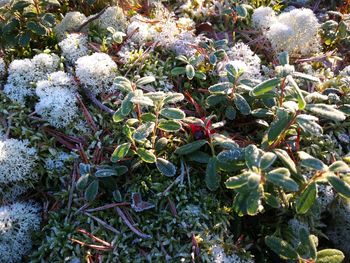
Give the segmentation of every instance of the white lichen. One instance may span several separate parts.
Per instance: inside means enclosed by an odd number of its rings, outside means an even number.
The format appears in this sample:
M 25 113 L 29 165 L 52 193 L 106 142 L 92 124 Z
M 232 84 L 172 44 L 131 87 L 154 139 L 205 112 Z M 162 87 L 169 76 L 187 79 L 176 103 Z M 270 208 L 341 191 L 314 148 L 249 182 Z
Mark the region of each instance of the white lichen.
M 37 153 L 36 149 L 29 146 L 29 141 L 25 140 L 21 141 L 16 139 L 8 139 L 0 141 L 0 184 L 5 184 L 31 181 L 32 182 L 37 180 L 37 174 L 35 170 L 36 162 L 37 158 Z
M 62 54 L 65 59 L 72 64 L 74 64 L 78 58 L 79 58 L 88 54 L 89 49 L 88 48 L 88 38 L 86 35 L 82 34 L 72 33 L 73 34 L 68 34 L 67 37 L 58 44 L 62 50 Z
M 68 12 L 62 20 L 62 21 L 55 26 L 53 30 L 59 40 L 62 40 L 66 37 L 67 33 L 72 33 L 77 31 L 78 29 L 84 22 L 87 19 L 85 15 L 79 12 L 75 11 L 76 12 Z
M 18 202 L 13 204 L 0 207 L 0 257 L 2 262 L 13 263 L 23 262 L 22 257 L 30 252 L 32 246 L 31 233 L 39 230 L 41 221 L 40 210 L 38 206 L 32 203 L 22 203 Z
M 225 69 L 228 64 L 232 64 L 239 65 L 245 71 L 241 77 L 243 79 L 250 79 L 258 81 L 262 79 L 262 76 L 260 72 L 261 68 L 261 61 L 259 57 L 250 49 L 250 47 L 242 42 L 237 42 L 232 48 L 227 51 L 227 58 L 221 62 L 217 63 L 217 70 L 220 75 L 225 75 Z
M 276 52 L 286 51 L 292 55 L 309 55 L 318 52 L 320 47 L 318 31 L 320 27 L 318 20 L 312 10 L 305 8 L 296 8 L 283 12 L 278 17 L 270 7 L 262 7 L 255 10 L 252 17 L 254 26 L 259 29 L 261 29 L 266 38 L 271 42 L 272 46 Z
M 35 92 L 35 86 L 36 82 L 45 79 L 49 73 L 51 73 L 57 70 L 59 66 L 60 61 L 58 56 L 54 54 L 48 54 L 42 53 L 35 56 L 31 59 L 14 60 L 10 63 L 8 71 L 8 77 L 7 82 L 4 87 L 4 94 L 12 100 L 22 104 L 26 103 L 25 102 L 27 97 L 33 96 Z
M 117 31 L 125 31 L 127 27 L 128 22 L 123 10 L 120 8 L 116 6 L 111 6 L 106 9 L 96 22 L 97 22 L 98 26 L 103 29 L 108 29 L 106 28 L 111 27 L 113 28 Z
M 0 80 L 1 80 L 5 77 L 6 73 L 6 65 L 4 59 L 0 57 Z
M 95 94 L 103 92 L 111 92 L 113 89 L 113 81 L 117 75 L 117 65 L 110 56 L 104 53 L 95 53 L 91 55 L 79 58 L 76 63 L 76 75 L 82 85 L 91 90 Z
M 73 78 L 64 72 L 60 71 L 49 75 L 48 80 L 44 80 L 37 83 L 36 93 L 39 98 L 39 102 L 35 105 L 35 109 L 36 113 L 42 116 L 46 120 L 53 126 L 57 128 L 63 128 L 69 126 L 76 119 L 78 115 L 78 111 L 76 93 L 77 88 Z

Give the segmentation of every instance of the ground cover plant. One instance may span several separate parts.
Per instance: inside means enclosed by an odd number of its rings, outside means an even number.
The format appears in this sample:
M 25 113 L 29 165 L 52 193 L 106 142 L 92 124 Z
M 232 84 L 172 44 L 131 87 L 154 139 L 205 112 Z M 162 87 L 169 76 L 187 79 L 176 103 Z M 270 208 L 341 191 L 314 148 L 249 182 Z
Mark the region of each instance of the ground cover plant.
M 222 0 L 169 1 L 105 0 L 72 1 L 56 0 L 0 0 L 0 262 L 238 262 L 242 263 L 259 262 L 339 263 L 350 261 L 350 121 L 350 29 L 350 1 L 298 0 L 294 1 Z

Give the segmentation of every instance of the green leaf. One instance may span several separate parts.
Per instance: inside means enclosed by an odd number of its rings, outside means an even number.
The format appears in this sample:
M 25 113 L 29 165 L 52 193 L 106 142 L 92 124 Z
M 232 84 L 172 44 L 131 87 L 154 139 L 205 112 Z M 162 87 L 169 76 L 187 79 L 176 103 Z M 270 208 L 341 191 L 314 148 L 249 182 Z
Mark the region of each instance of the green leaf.
M 212 107 L 223 102 L 227 100 L 226 96 L 224 95 L 211 95 L 206 98 L 206 102 L 208 105 L 208 106 Z
M 247 215 L 245 214 L 250 215 L 252 216 L 257 214 L 258 213 L 259 203 L 261 197 L 261 193 L 258 188 L 251 191 L 245 192 L 238 192 L 234 199 L 233 206 L 234 211 L 240 216 Z
M 24 47 L 28 45 L 30 41 L 30 33 L 31 32 L 27 31 L 25 32 L 19 36 L 19 40 L 18 40 L 19 42 L 18 43 L 22 46 Z
M 157 158 L 156 165 L 157 169 L 164 175 L 168 177 L 171 177 L 175 175 L 176 173 L 176 168 L 174 164 L 173 164 L 169 161 L 165 159 L 161 158 Z
M 332 172 L 349 173 L 349 167 L 345 162 L 341 161 L 337 161 L 333 163 L 329 166 L 328 170 Z
M 235 105 L 240 112 L 244 115 L 249 115 L 251 113 L 251 109 L 248 103 L 243 96 L 237 93 L 236 93 L 234 97 L 234 101 Z
M 207 144 L 207 141 L 205 140 L 198 140 L 193 142 L 182 146 L 178 148 L 174 151 L 175 154 L 182 155 L 186 155 L 196 151 L 202 147 L 203 145 Z
M 210 155 L 201 151 L 197 151 L 195 152 L 194 152 L 190 155 L 188 156 L 189 160 L 196 162 L 201 163 L 207 164 L 209 161 L 211 157 L 210 156 Z
M 164 104 L 169 103 L 175 103 L 183 100 L 184 99 L 184 95 L 180 93 L 179 93 L 170 92 L 166 94 L 166 98 L 164 100 Z
M 139 79 L 135 82 L 135 85 L 139 87 L 142 86 L 146 85 L 155 81 L 155 80 L 154 76 L 145 76 L 147 77 L 143 77 Z
M 325 249 L 317 252 L 317 256 L 316 263 L 342 263 L 345 258 L 344 253 L 336 249 Z
M 301 242 L 299 246 L 304 253 L 302 255 L 305 259 L 305 257 L 309 259 L 316 259 L 317 255 L 316 245 L 315 244 L 312 238 L 312 237 L 307 230 L 303 227 L 301 229 L 300 227 L 299 234 L 300 242 Z
M 277 155 L 278 157 L 283 163 L 293 174 L 297 174 L 298 173 L 297 168 L 294 162 L 290 157 L 287 152 L 281 149 L 274 149 L 274 151 Z
M 197 71 L 196 73 L 195 71 L 195 77 L 201 80 L 206 80 L 206 76 L 205 73 Z
M 171 70 L 171 75 L 177 76 L 175 75 L 181 75 L 185 73 L 186 72 L 186 68 L 184 67 L 176 67 Z
M 229 119 L 230 120 L 234 120 L 236 117 L 236 113 L 237 115 L 235 108 L 233 106 L 229 105 L 230 106 L 226 107 L 225 112 L 225 117 Z
M 265 202 L 270 206 L 274 208 L 280 208 L 280 203 L 278 198 L 273 195 L 269 193 L 265 192 L 264 194 Z
M 218 189 L 219 187 L 220 182 L 220 178 L 218 174 L 217 173 L 217 158 L 215 157 L 211 157 L 213 158 L 210 158 L 206 168 L 206 172 L 205 179 L 207 187 L 209 190 L 214 191 Z
M 120 76 L 119 76 L 114 79 L 114 84 L 119 90 L 123 92 L 127 92 L 127 93 L 132 91 L 132 84 L 127 78 Z
M 15 3 L 11 6 L 11 10 L 13 11 L 17 11 L 22 10 L 27 7 L 31 5 L 32 3 L 29 1 L 16 1 L 18 2 L 13 2 Z
M 260 168 L 264 170 L 268 169 L 275 161 L 277 157 L 277 155 L 272 152 L 266 152 L 266 154 L 265 152 L 261 158 L 260 163 Z
M 298 154 L 298 155 L 301 160 L 300 164 L 304 167 L 314 169 L 320 171 L 325 171 L 328 167 L 320 160 L 313 157 L 307 153 L 303 151 L 299 151 Z
M 314 182 L 310 184 L 303 190 L 303 191 L 298 199 L 297 198 L 296 205 L 296 210 L 298 214 L 305 214 L 312 206 L 317 197 L 317 192 L 316 183 Z
M 188 64 L 185 69 L 187 78 L 190 80 L 192 80 L 195 75 L 195 71 L 194 67 L 190 64 Z
M 344 181 L 342 180 L 338 177 L 334 175 L 328 175 L 327 178 L 328 181 L 341 196 L 345 198 L 350 198 L 350 185 Z
M 318 104 L 308 104 L 305 109 L 321 117 L 326 118 L 331 120 L 340 121 L 344 121 L 346 118 L 345 114 L 342 112 L 336 109 L 331 105 L 329 105 L 320 103 Z
M 265 242 L 267 246 L 279 256 L 283 259 L 288 259 L 295 260 L 299 258 L 299 256 L 298 254 L 290 244 L 284 240 L 275 236 L 266 236 L 265 238 Z
M 124 114 L 123 116 L 122 111 L 120 107 L 113 115 L 113 121 L 117 123 L 118 123 L 124 120 Z
M 243 174 L 237 175 L 229 178 L 225 183 L 226 187 L 229 189 L 238 189 L 242 187 L 248 183 L 248 178 L 251 173 L 249 172 L 244 172 Z
M 158 152 L 165 149 L 166 148 L 168 143 L 168 139 L 165 137 L 161 137 L 163 138 L 158 139 L 155 145 L 156 152 L 157 150 Z
M 293 192 L 298 191 L 299 188 L 297 183 L 292 179 L 290 177 L 290 173 L 288 169 L 284 168 L 278 168 L 271 171 L 267 174 L 266 175 L 266 180 L 274 184 L 283 188 L 284 190 Z
M 277 118 L 272 122 L 268 131 L 268 140 L 269 144 L 272 144 L 283 132 L 285 130 L 292 119 L 292 116 L 286 110 L 282 109 L 278 109 L 277 112 Z
M 156 115 L 152 113 L 148 112 L 141 115 L 141 120 L 145 122 L 155 122 L 156 120 Z
M 123 100 L 121 104 L 120 111 L 121 109 L 120 113 L 122 116 L 126 116 L 130 113 L 133 108 L 133 102 L 132 104 L 131 99 L 135 96 L 134 92 L 130 92 Z
M 156 161 L 156 156 L 149 150 L 147 150 L 143 148 L 140 148 L 136 151 L 138 155 L 144 162 L 151 163 L 155 163 Z
M 133 135 L 133 138 L 138 141 L 142 141 L 146 139 L 151 133 L 153 130 L 155 126 L 155 123 L 151 122 L 146 122 L 148 123 L 143 124 L 137 128 Z
M 217 157 L 220 162 L 230 162 L 240 160 L 242 156 L 242 149 L 236 148 L 238 149 L 234 149 L 226 150 L 220 152 Z
M 43 24 L 51 28 L 54 27 L 56 21 L 55 16 L 54 14 L 50 13 L 46 13 L 42 16 L 42 20 Z
M 122 144 L 117 146 L 113 153 L 112 152 L 111 160 L 112 162 L 116 162 L 122 159 L 128 154 L 131 144 L 132 143 L 124 143 Z
M 83 174 L 85 175 L 81 175 L 76 184 L 76 188 L 81 191 L 83 190 L 87 187 L 90 176 L 89 174 Z
M 287 51 L 285 51 L 278 54 L 278 56 L 279 64 L 283 66 L 289 64 L 289 55 Z
M 235 7 L 237 13 L 239 17 L 241 17 L 245 18 L 247 16 L 248 12 L 246 8 L 242 5 L 238 5 L 237 7 L 236 5 L 236 9 Z
M 299 72 L 294 72 L 293 75 L 293 77 L 301 78 L 309 81 L 316 82 L 320 82 L 319 78 L 306 74 Z
M 260 184 L 261 179 L 261 175 L 253 172 L 250 172 L 249 176 L 248 177 L 247 185 L 249 189 L 256 189 Z
M 280 83 L 280 79 L 278 78 L 272 78 L 274 79 L 270 79 L 263 82 L 254 87 L 250 92 L 250 96 L 259 96 L 264 94 L 272 90 Z
M 232 88 L 232 84 L 229 82 L 221 82 L 223 83 L 218 83 L 213 85 L 208 88 L 208 91 L 212 94 L 227 94 L 230 89 Z
M 130 101 L 135 104 L 138 104 L 144 106 L 154 106 L 153 100 L 145 96 L 143 96 L 143 92 L 141 95 L 141 93 L 136 96 L 132 97 Z
M 99 185 L 99 184 L 98 180 L 93 180 L 86 189 L 84 195 L 85 199 L 90 202 L 91 201 L 93 201 L 96 197 L 98 193 Z
M 209 60 L 210 64 L 215 65 L 217 62 L 217 55 L 216 57 L 215 53 L 211 53 L 209 56 Z
M 57 0 L 45 0 L 46 3 L 50 5 L 56 6 L 60 6 L 61 5 L 59 1 Z
M 245 155 L 246 165 L 251 169 L 255 168 L 254 167 L 258 168 L 259 167 L 261 155 L 262 155 L 258 148 L 253 144 L 251 144 L 245 148 Z
M 118 174 L 117 170 L 113 168 L 100 168 L 102 169 L 98 169 L 95 173 L 95 176 L 98 177 L 104 177 L 117 176 Z
M 161 115 L 169 119 L 181 120 L 185 118 L 186 117 L 185 113 L 181 110 L 177 108 L 164 108 L 159 112 L 160 114 Z
M 297 97 L 298 104 L 299 110 L 303 110 L 305 108 L 306 104 L 306 102 L 302 93 L 300 89 L 297 84 L 292 77 L 292 76 L 288 75 L 287 78 L 288 82 L 292 85 L 296 93 Z
M 158 125 L 158 128 L 164 131 L 171 132 L 175 132 L 181 129 L 181 124 L 179 122 L 172 120 L 161 120 Z
M 296 122 L 299 126 L 305 133 L 310 134 L 315 136 L 319 136 L 322 135 L 323 131 L 322 127 L 314 121 L 319 119 L 311 115 L 301 114 L 296 117 Z
M 42 36 L 46 35 L 47 31 L 45 26 L 38 22 L 33 21 L 29 21 L 27 24 L 27 28 L 31 30 L 34 33 L 38 35 Z

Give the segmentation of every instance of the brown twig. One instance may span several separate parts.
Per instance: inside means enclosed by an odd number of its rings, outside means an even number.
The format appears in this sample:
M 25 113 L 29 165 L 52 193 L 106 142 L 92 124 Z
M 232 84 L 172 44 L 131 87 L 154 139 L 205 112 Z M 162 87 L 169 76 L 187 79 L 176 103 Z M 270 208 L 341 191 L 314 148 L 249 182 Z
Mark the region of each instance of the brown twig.
M 99 18 L 106 10 L 109 6 L 108 4 L 107 6 L 103 8 L 100 12 L 92 16 L 88 19 L 85 21 L 78 27 L 77 32 L 79 32 L 87 25 L 93 21 Z
M 109 243 L 97 237 L 83 229 L 78 229 L 77 231 L 83 234 L 88 236 L 93 239 L 93 240 L 102 244 L 109 247 L 111 247 L 113 246 Z
M 118 235 L 120 234 L 120 231 L 119 231 L 104 221 L 94 216 L 87 212 L 84 212 L 84 214 L 93 219 L 101 225 L 107 229 L 113 232 Z
M 79 95 L 77 95 L 77 98 L 80 105 L 83 111 L 84 116 L 88 124 L 89 124 L 91 128 L 94 132 L 98 131 L 98 128 L 93 119 L 90 113 Z
M 131 204 L 127 202 L 122 202 L 120 203 L 114 203 L 105 205 L 100 207 L 94 208 L 92 208 L 85 211 L 87 212 L 93 212 L 100 211 L 112 208 L 119 206 L 128 206 Z
M 118 214 L 122 219 L 127 226 L 136 234 L 142 238 L 151 238 L 151 236 L 143 233 L 144 232 L 142 232 L 132 224 L 124 213 L 122 209 L 118 207 L 115 207 L 116 211 Z
M 106 106 L 99 101 L 94 95 L 91 91 L 86 88 L 82 88 L 82 89 L 88 98 L 97 106 L 101 109 L 112 115 L 113 115 L 115 111 Z

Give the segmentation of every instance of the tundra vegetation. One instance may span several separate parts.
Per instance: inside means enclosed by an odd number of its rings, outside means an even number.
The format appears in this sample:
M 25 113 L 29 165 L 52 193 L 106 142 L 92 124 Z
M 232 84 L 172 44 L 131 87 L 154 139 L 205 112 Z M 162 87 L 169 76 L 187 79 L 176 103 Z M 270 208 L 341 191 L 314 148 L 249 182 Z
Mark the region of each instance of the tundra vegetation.
M 30 262 L 192 262 L 241 263 L 264 262 L 332 263 L 349 262 L 350 258 L 350 72 L 350 0 L 323 1 L 319 0 L 187 0 L 171 1 L 151 0 L 0 0 L 0 258 L 3 263 Z

